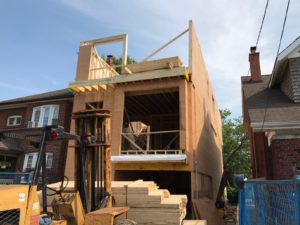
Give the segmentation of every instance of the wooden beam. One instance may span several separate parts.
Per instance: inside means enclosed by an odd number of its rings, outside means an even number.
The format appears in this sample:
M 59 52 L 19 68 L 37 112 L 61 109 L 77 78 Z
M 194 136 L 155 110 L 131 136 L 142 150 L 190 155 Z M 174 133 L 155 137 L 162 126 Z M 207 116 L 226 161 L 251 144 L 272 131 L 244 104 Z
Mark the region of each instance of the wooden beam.
M 98 91 L 99 90 L 99 86 L 97 85 L 93 85 L 91 86 L 94 90 Z
M 141 62 L 132 64 L 128 64 L 127 67 L 133 73 L 138 73 L 142 72 L 151 71 L 162 69 L 171 69 L 182 66 L 182 63 L 179 57 L 177 56 L 173 57 L 171 57 L 155 60 Z M 123 71 L 123 73 L 126 73 L 126 71 Z
M 120 34 L 122 35 L 111 36 L 98 39 L 90 40 L 81 42 L 80 44 L 81 46 L 88 45 L 92 45 L 96 46 L 98 45 L 102 45 L 118 42 L 124 41 L 127 36 L 127 34 Z
M 91 80 L 77 81 L 70 83 L 69 86 L 70 88 L 83 86 L 92 85 L 97 85 L 101 84 L 109 85 L 121 83 L 125 83 L 137 81 L 148 80 L 160 79 L 162 78 L 175 77 L 184 76 L 185 71 L 185 67 L 179 67 L 171 70 L 169 69 L 162 69 L 153 71 L 149 71 L 141 73 L 135 73 L 129 76 L 121 76 L 123 75 L 111 77 Z
M 125 71 L 129 74 L 132 74 L 131 70 L 126 66 L 124 67 Z
M 127 59 L 128 43 L 128 36 L 126 33 L 123 39 L 123 49 L 122 64 L 123 66 L 127 65 Z M 126 70 L 126 67 L 125 68 Z
M 92 91 L 92 87 L 90 86 L 85 86 L 84 88 L 89 91 Z
M 85 88 L 83 87 L 77 87 L 80 91 L 81 92 L 85 92 Z
M 145 152 L 145 150 L 144 150 L 139 146 L 132 140 L 126 135 L 128 134 L 122 133 L 122 136 L 126 138 L 131 144 L 139 150 L 143 152 L 144 154 Z
M 180 37 L 182 36 L 189 31 L 189 28 L 187 29 L 178 35 L 162 46 L 150 54 L 141 61 L 146 61 L 160 51 L 169 45 Z
M 103 84 L 99 84 L 98 86 L 102 89 L 106 91 L 107 89 L 107 85 Z
M 145 170 L 164 171 L 190 171 L 191 169 L 189 165 L 188 164 L 178 163 L 167 163 L 169 162 L 163 163 L 162 162 L 156 163 L 144 163 L 146 162 L 140 163 L 131 162 L 129 163 L 119 163 L 115 162 L 114 165 L 115 170 L 136 170 L 134 171 L 142 170 L 146 171 Z
M 81 91 L 76 87 L 72 87 L 71 90 L 76 93 L 80 93 Z

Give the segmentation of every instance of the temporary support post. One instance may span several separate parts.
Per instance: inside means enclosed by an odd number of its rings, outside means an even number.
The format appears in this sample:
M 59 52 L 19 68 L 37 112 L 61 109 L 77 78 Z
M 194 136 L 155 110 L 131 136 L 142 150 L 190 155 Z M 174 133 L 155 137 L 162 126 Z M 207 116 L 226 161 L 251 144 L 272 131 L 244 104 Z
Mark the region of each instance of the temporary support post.
M 108 110 L 96 109 L 91 110 L 87 110 L 73 113 L 73 117 L 75 120 L 75 126 L 76 134 L 81 137 L 81 144 L 77 146 L 75 160 L 76 180 L 76 188 L 79 190 L 83 205 L 86 212 L 94 211 L 104 205 L 111 206 L 111 188 L 110 145 L 110 113 Z M 106 201 L 105 204 L 102 202 Z

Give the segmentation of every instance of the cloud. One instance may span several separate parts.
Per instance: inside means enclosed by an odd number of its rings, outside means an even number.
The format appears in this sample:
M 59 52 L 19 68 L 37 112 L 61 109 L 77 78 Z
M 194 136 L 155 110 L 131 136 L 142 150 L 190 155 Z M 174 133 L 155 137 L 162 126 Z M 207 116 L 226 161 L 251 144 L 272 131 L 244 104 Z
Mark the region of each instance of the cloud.
M 117 1 L 75 0 L 62 0 L 64 4 L 99 22 L 103 28 L 110 29 L 117 32 L 125 32 L 129 34 L 129 54 L 139 59 L 151 52 L 187 28 L 189 19 L 193 19 L 195 23 L 203 53 L 220 108 L 229 108 L 237 114 L 241 114 L 240 76 L 246 75 L 249 69 L 248 58 L 249 48 L 255 44 L 265 5 L 265 1 L 215 0 L 210 1 L 188 0 L 184 1 L 178 0 L 154 0 L 150 1 L 142 0 Z M 261 53 L 262 72 L 266 74 L 271 73 L 278 44 L 286 2 L 288 2 L 284 0 L 270 2 L 258 49 Z M 283 47 L 287 45 L 299 35 L 298 30 L 291 29 L 299 26 L 298 13 L 300 5 L 299 1 L 294 1 L 291 5 Z M 186 63 L 187 57 L 186 41 L 178 40 L 173 46 L 168 48 L 169 53 L 179 55 Z

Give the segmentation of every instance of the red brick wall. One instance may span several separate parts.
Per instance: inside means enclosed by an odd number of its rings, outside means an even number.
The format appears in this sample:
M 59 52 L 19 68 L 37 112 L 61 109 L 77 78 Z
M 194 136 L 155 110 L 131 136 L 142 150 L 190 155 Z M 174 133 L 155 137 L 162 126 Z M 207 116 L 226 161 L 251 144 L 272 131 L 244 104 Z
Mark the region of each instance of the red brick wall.
M 70 132 L 70 126 L 72 110 L 72 102 L 64 100 L 62 101 L 51 101 L 40 103 L 28 104 L 27 108 L 13 109 L 0 110 L 0 129 L 13 128 L 22 128 L 27 127 L 28 121 L 31 121 L 32 113 L 34 107 L 45 105 L 59 105 L 59 125 L 64 127 L 66 132 Z M 46 148 L 47 152 L 53 152 L 53 161 L 52 168 L 47 170 L 47 176 L 51 176 L 55 177 L 64 175 L 65 163 L 67 151 L 67 141 L 52 141 L 47 144 Z M 22 140 L 22 148 L 24 152 L 20 154 L 17 160 L 17 164 L 16 169 L 20 171 L 24 168 L 23 167 L 24 157 L 26 153 L 37 152 L 40 150 L 28 142 Z M 13 115 L 22 115 L 22 119 L 21 126 L 7 127 L 6 125 L 8 116 L 12 116 Z M 30 135 L 35 134 L 41 134 L 41 128 L 35 128 L 28 131 L 17 131 L 20 133 Z
M 26 120 L 24 119 L 26 114 L 26 108 L 17 108 L 15 109 L 10 109 L 0 110 L 0 129 L 2 129 L 9 128 L 7 129 L 14 128 L 23 127 L 25 126 L 25 122 Z M 20 115 L 22 116 L 21 125 L 19 126 L 11 126 L 7 127 L 7 120 L 9 116 L 13 116 L 14 115 Z
M 59 105 L 59 124 L 60 126 L 64 126 L 66 131 L 69 131 L 70 121 L 68 120 L 71 120 L 72 107 L 72 103 L 68 101 L 48 101 L 50 102 L 42 103 L 37 103 L 28 105 L 24 119 L 26 127 L 27 127 L 28 121 L 31 121 L 33 108 L 36 107 L 46 105 Z
M 273 166 L 273 179 L 289 179 L 293 178 L 294 174 L 294 167 L 296 166 L 300 166 L 300 139 L 283 139 L 281 140 L 273 140 L 271 146 L 272 150 Z

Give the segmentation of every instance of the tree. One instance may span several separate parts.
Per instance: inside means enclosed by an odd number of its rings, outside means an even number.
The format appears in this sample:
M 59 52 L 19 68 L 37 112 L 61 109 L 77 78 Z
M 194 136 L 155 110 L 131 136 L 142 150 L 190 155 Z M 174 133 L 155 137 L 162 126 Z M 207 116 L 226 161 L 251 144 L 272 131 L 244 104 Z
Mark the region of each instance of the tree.
M 113 64 L 116 65 L 121 65 L 122 63 L 122 57 L 117 57 L 113 56 Z M 127 56 L 127 64 L 132 64 L 137 62 L 132 58 L 129 56 Z
M 234 174 L 244 174 L 247 178 L 251 177 L 251 171 L 249 143 L 243 128 L 242 118 L 240 117 L 231 119 L 230 116 L 232 114 L 230 110 L 226 109 L 224 110 L 220 110 L 222 122 L 223 144 L 223 155 L 224 169 L 228 170 L 231 174 L 229 178 L 230 185 L 233 185 L 233 178 Z

